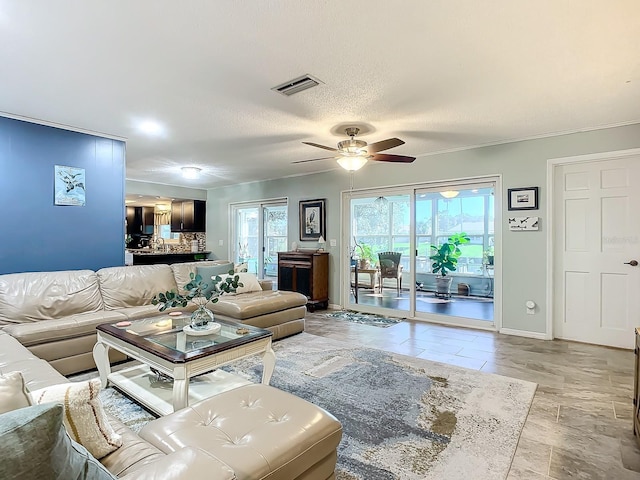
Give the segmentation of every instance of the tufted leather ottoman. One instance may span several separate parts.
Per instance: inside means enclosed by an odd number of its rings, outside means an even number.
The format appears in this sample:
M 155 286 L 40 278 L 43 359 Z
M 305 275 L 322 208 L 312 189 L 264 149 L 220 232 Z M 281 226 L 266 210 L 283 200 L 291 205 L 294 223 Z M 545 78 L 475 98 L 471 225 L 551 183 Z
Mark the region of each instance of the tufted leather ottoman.
M 337 456 L 336 450 L 342 436 L 341 424 L 335 417 L 319 407 L 298 397 L 264 384 L 250 384 L 222 393 L 149 423 L 140 431 L 140 436 L 167 454 L 188 446 L 196 447 L 211 453 L 234 470 L 239 480 L 324 480 L 333 479 Z

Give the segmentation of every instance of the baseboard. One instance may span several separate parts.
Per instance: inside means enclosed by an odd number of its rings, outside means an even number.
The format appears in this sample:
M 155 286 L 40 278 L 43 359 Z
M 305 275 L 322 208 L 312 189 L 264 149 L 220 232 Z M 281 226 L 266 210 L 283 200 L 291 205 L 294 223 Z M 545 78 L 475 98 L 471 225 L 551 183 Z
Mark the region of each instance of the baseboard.
M 342 306 L 338 304 L 330 304 L 332 303 L 328 304 L 328 309 L 335 310 L 342 310 Z
M 501 328 L 499 333 L 509 335 L 518 336 L 537 339 L 544 340 L 551 340 L 546 333 L 533 332 L 529 331 L 513 329 L 509 328 Z

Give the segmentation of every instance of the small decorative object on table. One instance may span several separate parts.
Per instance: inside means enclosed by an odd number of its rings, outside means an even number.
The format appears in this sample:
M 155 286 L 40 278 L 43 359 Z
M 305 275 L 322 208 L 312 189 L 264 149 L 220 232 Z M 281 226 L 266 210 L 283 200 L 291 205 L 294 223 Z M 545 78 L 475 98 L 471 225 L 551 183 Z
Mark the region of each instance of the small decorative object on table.
M 220 324 L 214 324 L 214 314 L 206 306 L 207 302 L 216 303 L 221 294 L 235 292 L 238 287 L 244 287 L 243 283 L 239 282 L 239 276 L 234 274 L 234 270 L 230 270 L 228 276 L 223 280 L 218 274 L 212 279 L 212 283 L 203 282 L 201 275 L 192 273 L 190 275 L 191 281 L 184 286 L 185 294 L 180 294 L 174 291 L 161 292 L 155 295 L 152 300 L 152 305 L 160 305 L 159 312 L 172 307 L 186 307 L 190 301 L 198 307 L 191 315 L 189 329 L 185 329 L 186 333 L 192 332 L 196 334 L 200 332 L 216 333 L 220 328 Z

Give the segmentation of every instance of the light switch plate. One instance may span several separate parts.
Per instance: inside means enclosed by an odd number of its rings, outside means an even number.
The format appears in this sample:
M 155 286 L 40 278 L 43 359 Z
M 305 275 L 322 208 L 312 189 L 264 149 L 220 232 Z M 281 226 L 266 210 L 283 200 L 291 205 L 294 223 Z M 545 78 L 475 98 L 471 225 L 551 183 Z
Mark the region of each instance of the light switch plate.
M 219 246 L 223 246 L 223 241 L 224 240 L 220 239 L 218 244 Z
M 335 247 L 337 246 L 337 242 L 336 239 L 330 239 L 330 245 L 331 247 Z

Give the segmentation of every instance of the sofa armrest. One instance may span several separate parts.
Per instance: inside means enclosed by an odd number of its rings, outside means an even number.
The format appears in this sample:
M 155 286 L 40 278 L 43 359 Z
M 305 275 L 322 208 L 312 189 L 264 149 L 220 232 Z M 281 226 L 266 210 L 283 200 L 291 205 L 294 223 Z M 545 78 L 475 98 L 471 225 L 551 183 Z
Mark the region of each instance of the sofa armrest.
M 258 279 L 260 285 L 263 291 L 269 291 L 273 290 L 273 281 L 269 279 Z
M 185 447 L 161 458 L 119 478 L 123 480 L 191 480 L 201 478 L 216 480 L 233 480 L 237 478 L 232 469 L 214 456 L 203 450 L 192 447 Z

